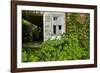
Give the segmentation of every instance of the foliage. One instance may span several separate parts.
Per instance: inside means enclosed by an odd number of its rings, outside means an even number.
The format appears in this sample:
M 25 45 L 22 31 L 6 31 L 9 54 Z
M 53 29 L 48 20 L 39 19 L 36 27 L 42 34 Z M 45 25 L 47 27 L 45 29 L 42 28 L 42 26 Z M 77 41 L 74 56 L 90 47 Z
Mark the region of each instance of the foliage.
M 28 20 L 22 19 L 22 40 L 23 42 L 27 42 L 31 40 L 30 37 L 30 27 L 29 26 L 30 22 L 26 21 Z
M 22 19 L 22 41 L 23 43 L 27 42 L 31 42 L 39 37 L 36 36 L 38 36 L 40 32 L 39 33 L 40 29 L 37 25 L 32 24 L 28 21 L 24 19 Z M 34 37 L 34 38 L 33 39 L 33 37 Z
M 31 62 L 35 61 L 33 62 L 42 61 L 53 61 L 68 60 L 76 60 L 89 59 L 89 33 L 89 14 L 86 14 L 86 21 L 83 23 L 79 22 L 81 21 L 79 17 L 80 17 L 80 14 L 78 13 L 70 13 L 68 16 L 66 13 L 67 19 L 66 18 L 67 22 L 67 29 L 66 33 L 65 33 L 61 35 L 61 39 L 56 39 L 56 38 L 53 40 L 48 39 L 48 40 L 42 43 L 42 47 L 40 48 L 23 48 L 22 59 L 23 62 Z

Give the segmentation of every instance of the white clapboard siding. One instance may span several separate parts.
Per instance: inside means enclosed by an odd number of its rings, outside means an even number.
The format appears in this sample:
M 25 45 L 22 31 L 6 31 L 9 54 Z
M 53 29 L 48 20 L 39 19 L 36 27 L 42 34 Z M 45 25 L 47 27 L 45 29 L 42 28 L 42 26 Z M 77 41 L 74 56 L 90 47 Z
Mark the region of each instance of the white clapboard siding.
M 51 20 L 52 22 L 51 16 L 48 12 L 44 12 L 43 19 L 44 19 L 43 23 L 44 21 L 43 25 L 44 31 L 44 41 L 51 37 L 52 31 L 51 32 L 52 28 L 52 24 Z

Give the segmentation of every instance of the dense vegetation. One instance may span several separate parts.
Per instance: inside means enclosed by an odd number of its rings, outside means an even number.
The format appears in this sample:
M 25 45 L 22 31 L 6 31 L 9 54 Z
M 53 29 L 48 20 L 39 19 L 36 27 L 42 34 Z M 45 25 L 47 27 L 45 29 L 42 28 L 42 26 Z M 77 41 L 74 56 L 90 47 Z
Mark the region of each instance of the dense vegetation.
M 89 22 L 90 24 L 89 20 L 90 20 L 89 14 L 85 14 L 86 18 L 85 16 L 85 20 L 83 23 L 80 17 L 80 14 L 78 13 L 68 13 L 70 14 L 66 14 L 66 29 L 67 27 L 66 33 L 65 33 L 61 35 L 61 39 L 56 39 L 56 38 L 53 40 L 48 39 L 47 41 L 43 42 L 41 48 L 23 48 L 22 53 L 22 61 L 25 62 L 31 62 L 36 61 L 34 62 L 41 61 L 56 61 L 60 60 L 58 61 L 63 60 L 74 60 L 89 59 L 89 55 L 90 57 L 89 52 Z

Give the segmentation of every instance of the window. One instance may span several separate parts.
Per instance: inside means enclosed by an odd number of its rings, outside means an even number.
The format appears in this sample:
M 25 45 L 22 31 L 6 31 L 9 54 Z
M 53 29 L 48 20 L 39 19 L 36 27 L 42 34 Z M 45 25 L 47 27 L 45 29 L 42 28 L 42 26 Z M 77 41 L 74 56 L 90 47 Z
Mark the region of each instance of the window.
M 59 27 L 59 30 L 63 29 L 62 28 L 60 24 L 58 27 Z
M 56 34 L 56 25 L 53 25 L 53 34 Z
M 56 19 L 57 21 L 57 17 L 53 17 L 54 22 Z

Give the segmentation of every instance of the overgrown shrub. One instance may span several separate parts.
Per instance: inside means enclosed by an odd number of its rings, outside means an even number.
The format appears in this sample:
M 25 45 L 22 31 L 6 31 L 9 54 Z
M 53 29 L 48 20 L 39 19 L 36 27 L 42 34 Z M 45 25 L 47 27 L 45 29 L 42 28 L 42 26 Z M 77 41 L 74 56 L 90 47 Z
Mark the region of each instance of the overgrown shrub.
M 30 29 L 29 25 L 30 23 L 26 20 L 22 19 L 22 42 L 29 42 L 31 40 L 30 35 Z

